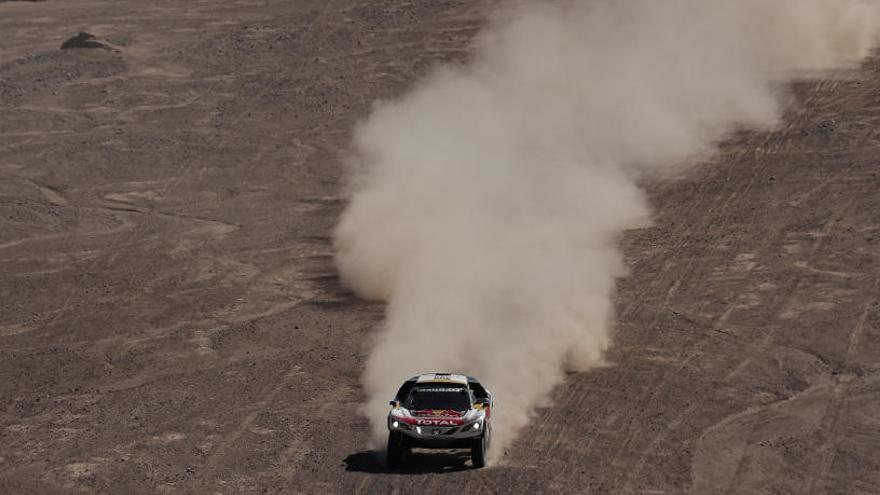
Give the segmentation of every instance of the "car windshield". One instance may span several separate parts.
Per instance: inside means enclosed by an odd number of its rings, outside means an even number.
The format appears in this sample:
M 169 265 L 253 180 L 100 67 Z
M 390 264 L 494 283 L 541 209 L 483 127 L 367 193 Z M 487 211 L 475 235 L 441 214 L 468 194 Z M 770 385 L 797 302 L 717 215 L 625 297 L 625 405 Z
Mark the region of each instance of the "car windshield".
M 413 390 L 410 395 L 407 403 L 408 409 L 415 410 L 444 410 L 467 411 L 471 407 L 469 394 L 465 388 L 435 387 L 420 387 Z

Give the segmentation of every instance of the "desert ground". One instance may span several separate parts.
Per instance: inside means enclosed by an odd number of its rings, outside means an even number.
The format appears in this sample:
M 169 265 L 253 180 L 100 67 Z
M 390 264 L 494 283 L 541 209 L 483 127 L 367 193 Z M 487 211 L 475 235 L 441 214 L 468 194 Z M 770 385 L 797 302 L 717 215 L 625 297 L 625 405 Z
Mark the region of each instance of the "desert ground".
M 654 226 L 626 233 L 621 241 L 632 274 L 618 283 L 616 332 L 606 367 L 570 376 L 498 466 L 476 471 L 457 453 L 417 453 L 393 474 L 367 448 L 368 423 L 357 411 L 364 398 L 358 379 L 384 311 L 381 304 L 361 301 L 340 285 L 332 261 L 332 230 L 345 203 L 345 160 L 353 125 L 368 114 L 374 101 L 397 96 L 437 64 L 466 62 L 470 43 L 496 2 L 485 0 L 155 0 L 53 0 L 0 3 L 0 493 L 323 493 L 880 494 L 880 59 L 870 59 L 860 70 L 796 84 L 780 129 L 738 133 L 689 175 L 645 182 L 656 211 Z M 99 47 L 60 50 L 61 44 L 81 31 L 96 35 Z

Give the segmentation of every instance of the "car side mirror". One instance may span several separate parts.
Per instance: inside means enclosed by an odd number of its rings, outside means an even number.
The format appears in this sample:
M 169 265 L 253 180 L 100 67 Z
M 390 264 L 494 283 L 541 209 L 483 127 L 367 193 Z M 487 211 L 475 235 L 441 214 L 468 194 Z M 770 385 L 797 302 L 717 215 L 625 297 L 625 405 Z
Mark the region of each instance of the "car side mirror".
M 389 403 L 390 406 L 395 407 L 395 408 L 400 407 L 400 401 L 395 400 L 391 400 Z
M 476 404 L 479 404 L 485 407 L 489 407 L 490 405 L 490 400 L 487 398 L 481 398 L 476 400 Z

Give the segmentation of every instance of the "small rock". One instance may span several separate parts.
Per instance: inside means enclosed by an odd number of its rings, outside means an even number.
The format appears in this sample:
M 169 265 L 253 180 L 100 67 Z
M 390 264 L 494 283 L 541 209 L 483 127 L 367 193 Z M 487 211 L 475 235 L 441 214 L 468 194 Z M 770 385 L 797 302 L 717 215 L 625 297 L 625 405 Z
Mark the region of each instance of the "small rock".
M 99 39 L 95 36 L 86 32 L 81 32 L 64 42 L 61 46 L 62 50 L 77 48 L 91 48 L 89 49 L 100 48 L 114 50 L 116 49 L 105 41 Z

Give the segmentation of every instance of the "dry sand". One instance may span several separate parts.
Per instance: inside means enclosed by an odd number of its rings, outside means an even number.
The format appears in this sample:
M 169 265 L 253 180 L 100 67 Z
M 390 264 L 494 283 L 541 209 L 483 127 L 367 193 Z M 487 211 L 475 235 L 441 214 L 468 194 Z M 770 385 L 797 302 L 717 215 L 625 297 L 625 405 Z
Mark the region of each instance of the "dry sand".
M 607 368 L 571 376 L 498 467 L 473 471 L 464 457 L 446 453 L 413 455 L 400 473 L 387 474 L 366 447 L 367 423 L 356 411 L 364 398 L 358 383 L 372 333 L 384 314 L 382 306 L 359 301 L 339 285 L 333 266 L 330 234 L 342 207 L 342 159 L 354 123 L 368 113 L 373 100 L 397 95 L 437 63 L 467 60 L 469 40 L 484 23 L 492 1 L 377 0 L 223 1 L 56 1 L 0 3 L 0 406 L 0 493 L 311 493 L 322 492 L 521 493 L 880 493 L 880 132 L 880 61 L 871 59 L 862 71 L 798 85 L 783 129 L 769 133 L 743 133 L 724 145 L 721 154 L 688 178 L 647 183 L 656 211 L 656 226 L 626 234 L 623 244 L 632 275 L 619 282 L 618 327 Z M 58 49 L 81 30 L 92 33 L 113 49 Z

